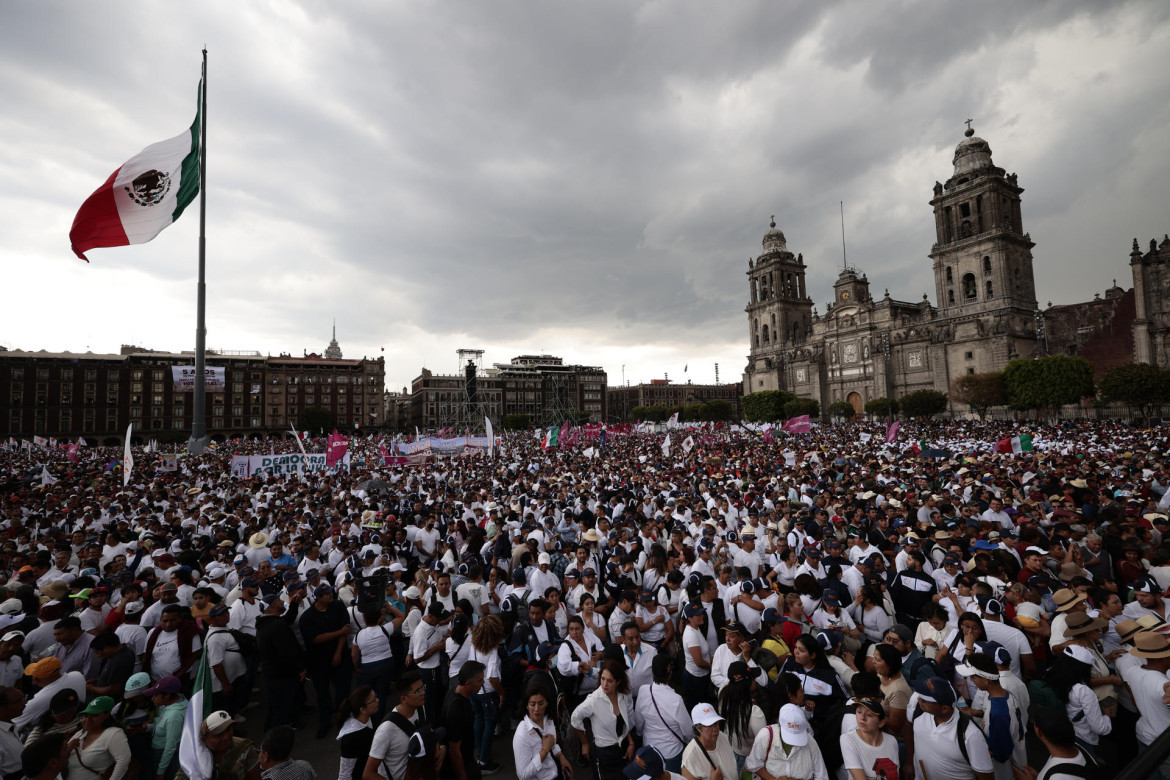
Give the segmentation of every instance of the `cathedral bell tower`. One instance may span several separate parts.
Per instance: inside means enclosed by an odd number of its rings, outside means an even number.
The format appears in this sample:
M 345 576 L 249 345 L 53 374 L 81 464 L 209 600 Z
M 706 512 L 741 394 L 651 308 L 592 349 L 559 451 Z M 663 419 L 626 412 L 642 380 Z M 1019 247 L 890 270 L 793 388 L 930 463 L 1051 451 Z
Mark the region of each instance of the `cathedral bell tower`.
M 1036 298 L 1031 249 L 1034 245 L 1022 226 L 1020 194 L 1024 191 L 1018 184 L 1016 176 L 993 164 L 989 143 L 974 135 L 969 119 L 965 137 L 956 147 L 953 159 L 953 175 L 943 184 L 935 182 L 933 205 L 937 237 L 931 252 L 939 313 L 948 321 L 948 362 L 952 378 L 957 373 L 981 373 L 1001 368 L 1010 358 L 1030 355 L 1034 351 Z
M 779 375 L 782 368 L 781 351 L 807 340 L 812 324 L 812 302 L 807 296 L 805 282 L 805 265 L 802 255 L 795 255 L 788 250 L 784 233 L 777 229 L 774 216 L 762 240 L 762 252 L 754 261 L 749 259 L 746 273 L 749 278 L 749 302 L 746 308 L 751 348 L 745 381 L 745 393 L 782 388 Z

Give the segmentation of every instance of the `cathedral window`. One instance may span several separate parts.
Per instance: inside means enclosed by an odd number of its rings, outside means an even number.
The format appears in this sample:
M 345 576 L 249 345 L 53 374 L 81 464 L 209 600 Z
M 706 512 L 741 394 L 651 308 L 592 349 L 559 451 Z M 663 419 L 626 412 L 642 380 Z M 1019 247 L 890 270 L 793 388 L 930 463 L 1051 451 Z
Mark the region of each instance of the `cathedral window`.
M 993 283 L 990 279 L 986 283 L 986 298 L 991 298 L 994 296 L 993 289 Z
M 951 285 L 953 282 L 953 276 L 952 267 L 948 266 L 945 271 L 946 283 Z
M 763 328 L 763 343 L 767 344 L 769 341 L 769 327 L 766 323 Z
M 985 274 L 990 274 L 992 271 L 992 267 L 991 258 L 988 256 L 983 256 L 983 270 Z
M 955 304 L 955 298 L 954 291 L 955 290 L 951 289 L 947 291 L 948 301 L 949 304 Z
M 968 273 L 962 278 L 962 290 L 964 299 L 973 300 L 977 297 L 977 291 L 976 282 L 974 274 Z

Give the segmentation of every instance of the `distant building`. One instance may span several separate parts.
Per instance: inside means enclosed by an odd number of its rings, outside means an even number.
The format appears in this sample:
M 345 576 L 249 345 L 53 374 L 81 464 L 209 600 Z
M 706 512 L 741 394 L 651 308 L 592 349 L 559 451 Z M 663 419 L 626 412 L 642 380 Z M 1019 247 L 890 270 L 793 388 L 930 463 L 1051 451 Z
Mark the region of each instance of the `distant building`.
M 1133 240 L 1130 261 L 1135 293 L 1134 354 L 1137 361 L 1155 364 L 1164 368 L 1170 366 L 1170 236 L 1165 235 L 1159 245 L 1154 238 L 1149 241 L 1149 251 L 1143 254 L 1139 247 L 1137 239 Z
M 21 438 L 35 435 L 71 438 L 84 435 L 90 443 L 124 435 L 131 421 L 144 437 L 190 432 L 192 421 L 192 392 L 175 388 L 171 366 L 194 367 L 194 352 L 161 352 L 126 344 L 118 354 L 107 354 L 11 350 L 0 353 L 0 436 Z M 384 418 L 383 389 L 385 372 L 383 358 L 353 360 L 333 359 L 314 354 L 266 356 L 254 351 L 207 351 L 206 366 L 224 368 L 225 390 L 206 392 L 207 432 L 216 439 L 279 433 L 298 423 L 300 411 L 309 406 L 327 410 L 331 425 L 341 429 L 380 427 Z
M 565 364 L 562 358 L 549 355 L 523 355 L 475 373 L 475 401 L 473 405 L 466 371 L 459 375 L 437 375 L 425 369 L 412 381 L 410 405 L 410 426 L 418 426 L 420 430 L 454 427 L 457 432 L 468 427 L 474 432 L 483 430 L 483 417 L 490 417 L 497 426 L 506 415 L 527 414 L 534 425 L 559 423 L 575 412 L 583 412 L 596 421 L 604 420 L 606 413 L 606 372 L 602 367 Z
M 724 384 L 674 384 L 666 379 L 658 379 L 645 383 L 626 387 L 616 386 L 607 388 L 609 419 L 625 421 L 632 419 L 631 413 L 636 407 L 700 405 L 718 400 L 730 404 L 733 419 L 740 419 L 740 402 L 743 392 L 742 383 Z

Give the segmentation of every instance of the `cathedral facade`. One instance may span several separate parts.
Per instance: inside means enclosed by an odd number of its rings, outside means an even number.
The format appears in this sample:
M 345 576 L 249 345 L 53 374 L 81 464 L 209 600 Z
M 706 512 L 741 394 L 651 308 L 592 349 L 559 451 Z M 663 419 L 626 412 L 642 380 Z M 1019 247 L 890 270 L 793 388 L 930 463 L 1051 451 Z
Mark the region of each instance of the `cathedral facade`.
M 784 390 L 819 401 L 823 410 L 837 401 L 849 402 L 860 415 L 869 399 L 898 398 L 922 388 L 948 392 L 951 382 L 960 375 L 1000 370 L 1012 358 L 1036 354 L 1038 334 L 1043 335 L 1043 315 L 1037 307 L 1030 238 L 1023 229 L 1018 178 L 993 164 L 989 144 L 969 130 L 955 149 L 952 176 L 944 183 L 935 182 L 932 201 L 937 237 L 930 253 L 937 302 L 893 300 L 887 289 L 881 299 L 871 295 L 869 279 L 857 269 L 844 267 L 834 284 L 834 298 L 822 316 L 806 293 L 804 257 L 789 251 L 784 233 L 772 223 L 762 240 L 762 253 L 748 264 L 749 300 L 747 307 L 750 351 L 743 379 L 745 394 L 767 390 Z

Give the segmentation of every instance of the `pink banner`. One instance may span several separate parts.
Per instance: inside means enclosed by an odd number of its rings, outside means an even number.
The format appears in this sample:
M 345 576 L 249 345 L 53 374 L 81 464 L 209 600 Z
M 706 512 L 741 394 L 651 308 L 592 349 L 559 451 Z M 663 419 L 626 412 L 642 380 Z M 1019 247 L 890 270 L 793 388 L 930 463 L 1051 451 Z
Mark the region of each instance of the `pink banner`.
M 331 468 L 341 461 L 346 455 L 348 448 L 348 439 L 335 431 L 328 437 L 326 449 L 326 467 Z
M 809 415 L 802 415 L 789 419 L 785 424 L 783 429 L 791 433 L 811 433 L 811 421 Z

